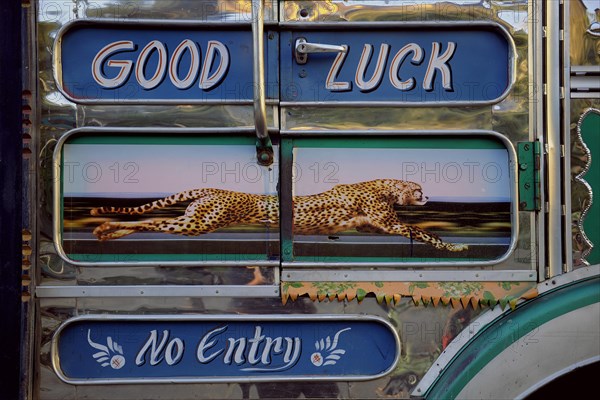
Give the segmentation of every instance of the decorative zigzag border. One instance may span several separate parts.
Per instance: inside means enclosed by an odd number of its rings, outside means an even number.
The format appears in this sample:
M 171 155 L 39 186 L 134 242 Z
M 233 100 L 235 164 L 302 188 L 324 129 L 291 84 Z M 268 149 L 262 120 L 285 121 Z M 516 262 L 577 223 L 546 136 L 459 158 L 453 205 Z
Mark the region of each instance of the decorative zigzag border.
M 583 178 L 587 173 L 591 167 L 592 157 L 591 152 L 587 146 L 583 139 L 581 130 L 582 124 L 586 117 L 592 113 L 596 113 L 600 115 L 600 110 L 593 108 L 588 108 L 583 112 L 578 121 L 577 126 L 577 138 L 587 157 L 587 161 L 581 173 L 575 176 L 575 181 L 582 184 L 587 189 L 589 196 L 589 201 L 581 212 L 581 216 L 576 224 L 587 248 L 582 248 L 581 261 L 585 266 L 590 265 L 586 259 L 594 247 L 594 244 L 590 241 L 585 232 L 583 224 L 586 216 L 593 203 L 593 192 L 592 188 L 587 181 Z

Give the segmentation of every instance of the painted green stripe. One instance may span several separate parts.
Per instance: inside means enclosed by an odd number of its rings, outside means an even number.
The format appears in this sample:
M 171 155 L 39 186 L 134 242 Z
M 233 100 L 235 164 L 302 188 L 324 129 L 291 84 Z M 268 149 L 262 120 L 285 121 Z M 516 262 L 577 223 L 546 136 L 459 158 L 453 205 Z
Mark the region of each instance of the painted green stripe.
M 505 149 L 504 144 L 497 139 L 493 138 L 478 136 L 466 137 L 428 136 L 390 137 L 381 137 L 377 138 L 361 137 L 315 138 L 306 138 L 294 139 L 294 146 L 304 148 L 398 148 L 421 149 Z
M 594 194 L 600 193 L 600 134 L 600 114 L 595 112 L 590 112 L 584 119 L 581 124 L 581 135 L 591 154 L 591 164 L 589 170 L 583 177 L 591 187 Z M 588 238 L 594 245 L 594 247 L 586 259 L 591 264 L 595 264 L 600 263 L 600 231 L 597 226 L 600 226 L 600 203 L 594 195 L 594 200 L 585 217 L 583 225 L 585 233 Z
M 296 256 L 292 261 L 300 262 L 304 261 L 311 262 L 309 261 L 328 262 L 370 262 L 374 263 L 389 262 L 433 262 L 456 261 L 467 261 L 471 262 L 488 261 L 491 259 L 481 258 L 461 258 L 457 257 L 453 258 L 428 258 L 406 257 L 361 257 L 339 256 Z
M 512 344 L 534 329 L 553 319 L 572 311 L 600 301 L 600 277 L 596 276 L 584 281 L 579 281 L 553 291 L 545 293 L 520 305 L 513 311 L 509 311 L 503 314 L 496 320 L 480 331 L 453 359 L 436 380 L 424 396 L 428 399 L 454 399 L 479 371 Z
M 155 134 L 138 135 L 126 134 L 111 134 L 95 135 L 91 134 L 81 135 L 76 135 L 68 139 L 66 144 L 121 144 L 126 145 L 130 144 L 139 145 L 183 145 L 187 144 L 196 145 L 255 145 L 255 136 L 250 136 L 246 137 L 223 134 L 216 136 L 173 135 L 166 133 L 161 135 Z
M 176 254 L 75 254 L 67 254 L 71 260 L 82 262 L 157 262 L 166 261 L 173 262 L 196 261 L 250 261 L 264 261 L 268 260 L 266 254 Z

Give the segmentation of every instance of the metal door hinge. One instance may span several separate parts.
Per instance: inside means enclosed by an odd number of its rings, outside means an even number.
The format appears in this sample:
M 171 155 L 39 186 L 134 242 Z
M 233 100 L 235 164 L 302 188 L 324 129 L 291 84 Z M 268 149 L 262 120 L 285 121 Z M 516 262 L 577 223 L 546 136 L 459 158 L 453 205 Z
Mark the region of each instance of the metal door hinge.
M 518 162 L 519 206 L 519 211 L 538 211 L 541 209 L 540 190 L 540 142 L 521 142 L 517 144 Z

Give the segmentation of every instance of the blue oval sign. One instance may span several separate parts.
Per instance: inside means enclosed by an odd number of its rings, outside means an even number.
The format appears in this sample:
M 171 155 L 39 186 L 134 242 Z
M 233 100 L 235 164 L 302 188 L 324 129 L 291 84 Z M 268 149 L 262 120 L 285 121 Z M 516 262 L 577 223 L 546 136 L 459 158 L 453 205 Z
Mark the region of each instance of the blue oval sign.
M 224 23 L 218 24 L 181 22 L 147 21 L 122 23 L 100 20 L 83 20 L 69 23 L 60 31 L 55 43 L 55 56 L 54 73 L 58 88 L 70 100 L 76 103 L 128 104 L 151 103 L 163 104 L 168 103 L 184 104 L 189 103 L 252 103 L 254 86 L 252 65 L 253 53 L 252 33 L 248 23 Z M 277 98 L 277 63 L 270 63 L 266 68 L 267 99 Z M 268 33 L 265 37 L 266 53 L 276 53 L 278 36 Z
M 420 105 L 474 105 L 491 104 L 501 101 L 510 91 L 514 83 L 516 53 L 514 44 L 508 32 L 498 24 L 481 22 L 469 23 L 460 22 L 452 23 L 351 22 L 345 23 L 289 25 L 290 30 L 281 32 L 282 51 L 295 52 L 299 57 L 281 57 L 281 100 L 283 105 L 327 104 L 332 105 Z M 298 49 L 305 41 L 304 55 Z M 318 51 L 327 46 L 335 47 L 324 52 Z
M 376 317 L 354 316 L 323 316 L 314 317 L 282 315 L 267 316 L 253 315 L 249 316 L 216 316 L 192 318 L 160 317 L 88 316 L 69 320 L 56 332 L 52 345 L 54 368 L 59 377 L 68 383 L 79 384 L 174 381 L 187 382 L 222 382 L 292 380 L 359 380 L 372 379 L 386 374 L 394 369 L 401 351 L 397 334 L 387 322 Z

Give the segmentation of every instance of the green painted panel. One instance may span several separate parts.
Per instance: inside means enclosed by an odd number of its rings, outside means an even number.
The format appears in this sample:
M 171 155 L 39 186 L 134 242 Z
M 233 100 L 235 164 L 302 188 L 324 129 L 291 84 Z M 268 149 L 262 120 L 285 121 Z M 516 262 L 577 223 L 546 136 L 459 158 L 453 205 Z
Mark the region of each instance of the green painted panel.
M 591 157 L 591 163 L 588 171 L 583 177 L 591 187 L 594 195 L 593 201 L 591 207 L 587 213 L 583 224 L 585 233 L 594 246 L 590 254 L 588 255 L 587 260 L 590 264 L 595 264 L 600 263 L 600 198 L 597 197 L 600 193 L 600 114 L 596 113 L 589 113 L 583 120 L 581 124 L 581 135 L 584 142 L 590 151 Z

